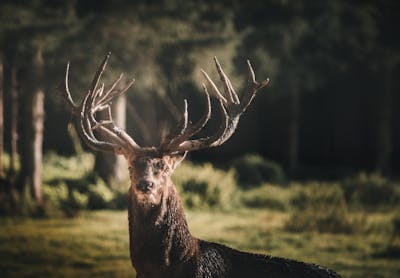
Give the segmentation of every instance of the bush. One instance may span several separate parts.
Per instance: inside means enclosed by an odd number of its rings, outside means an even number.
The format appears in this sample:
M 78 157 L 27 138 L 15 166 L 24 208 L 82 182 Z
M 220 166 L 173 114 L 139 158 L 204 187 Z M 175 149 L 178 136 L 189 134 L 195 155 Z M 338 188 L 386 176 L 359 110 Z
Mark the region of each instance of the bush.
M 78 215 L 79 211 L 87 208 L 88 201 L 88 197 L 84 194 L 80 193 L 78 190 L 70 188 L 63 182 L 55 186 L 43 185 L 42 189 L 45 205 L 47 210 L 51 210 L 53 214 L 58 210 L 62 211 L 66 216 L 71 217 Z
M 347 202 L 356 208 L 369 209 L 390 208 L 400 203 L 400 194 L 398 190 L 399 186 L 388 180 L 379 174 L 375 173 L 369 175 L 363 172 L 352 178 L 350 178 L 344 181 L 343 186 Z
M 9 193 L 3 193 L 5 192 L 0 193 L 0 215 L 5 216 L 16 215 L 21 216 L 38 217 L 42 217 L 47 216 L 48 210 L 45 204 L 38 204 L 32 197 L 28 186 L 21 194 L 21 193 L 14 189 Z
M 90 153 L 83 153 L 79 155 L 69 157 L 61 156 L 54 152 L 50 152 L 45 153 L 43 160 L 43 182 L 49 183 L 54 180 L 78 180 L 90 173 L 94 163 L 95 156 Z
M 291 231 L 299 232 L 302 231 L 316 231 L 326 233 L 351 233 L 359 230 L 363 225 L 363 219 L 352 219 L 349 215 L 346 202 L 342 188 L 336 184 L 322 184 L 317 183 L 308 185 L 304 188 L 298 188 L 298 192 L 294 196 L 291 201 L 294 210 L 290 218 L 286 224 L 286 228 Z
M 88 196 L 88 208 L 91 209 L 105 209 L 110 208 L 112 207 L 111 202 L 114 196 L 113 197 L 113 192 L 111 191 L 109 187 L 107 187 L 103 180 L 99 178 L 97 178 L 97 182 L 95 184 L 89 185 L 87 194 Z
M 47 185 L 43 185 L 42 188 L 42 192 L 44 200 L 47 203 L 55 208 L 60 209 L 61 207 L 61 202 L 67 199 L 69 194 L 69 190 L 67 185 L 63 182 L 61 182 L 57 185 L 53 186 Z
M 76 190 L 69 190 L 68 198 L 65 199 L 60 202 L 61 209 L 67 217 L 73 217 L 77 215 L 81 210 L 86 208 L 88 203 L 88 198 L 86 195 L 82 194 Z
M 172 178 L 179 191 L 181 192 L 181 197 L 185 205 L 189 207 L 222 207 L 226 208 L 232 206 L 235 201 L 234 194 L 237 187 L 235 177 L 234 170 L 230 170 L 226 172 L 215 168 L 209 163 L 201 165 L 195 165 L 185 161 L 176 171 Z
M 264 182 L 278 183 L 280 184 L 284 183 L 285 179 L 284 171 L 281 166 L 274 162 L 265 159 L 261 156 L 256 154 L 247 154 L 242 157 L 237 159 L 233 161 L 233 166 L 236 171 L 238 180 L 241 187 L 246 188 L 258 186 Z
M 128 194 L 126 190 L 120 190 L 122 191 L 118 191 L 114 192 L 114 196 L 111 202 L 112 209 L 125 210 L 128 208 Z
M 275 210 L 284 211 L 288 210 L 289 206 L 289 202 L 291 193 L 288 189 L 268 184 L 265 184 L 260 187 L 248 190 L 241 193 L 241 200 L 244 205 L 248 207 L 259 208 L 267 208 Z

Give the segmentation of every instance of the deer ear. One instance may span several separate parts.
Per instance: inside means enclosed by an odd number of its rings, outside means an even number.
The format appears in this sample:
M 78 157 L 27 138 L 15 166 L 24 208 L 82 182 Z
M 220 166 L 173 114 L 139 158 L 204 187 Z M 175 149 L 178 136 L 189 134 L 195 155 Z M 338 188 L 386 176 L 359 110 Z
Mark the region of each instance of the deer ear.
M 187 152 L 182 152 L 184 153 L 180 153 L 168 156 L 170 157 L 170 166 L 172 171 L 175 170 L 178 165 L 185 159 Z

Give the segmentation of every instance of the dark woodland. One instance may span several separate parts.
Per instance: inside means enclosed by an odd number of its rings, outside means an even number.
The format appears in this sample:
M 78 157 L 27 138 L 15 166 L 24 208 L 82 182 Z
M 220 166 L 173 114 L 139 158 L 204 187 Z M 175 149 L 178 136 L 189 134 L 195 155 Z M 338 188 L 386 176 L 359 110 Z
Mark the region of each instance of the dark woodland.
M 251 276 L 250 266 L 276 268 L 278 275 L 307 272 L 335 277 L 336 273 L 317 267 L 322 264 L 346 277 L 364 277 L 367 270 L 379 277 L 392 277 L 400 274 L 397 264 L 400 254 L 400 130 L 400 38 L 398 34 L 399 0 L 355 1 L 268 0 L 264 1 L 94 0 L 80 1 L 46 0 L 22 1 L 1 0 L 0 5 L 0 227 L 0 277 L 3 270 L 6 277 L 25 277 L 29 271 L 43 277 L 76 276 L 130 277 L 135 273 L 130 266 L 128 229 L 138 229 L 130 223 L 114 232 L 115 238 L 104 240 L 90 235 L 115 227 L 107 224 L 96 228 L 96 219 L 104 219 L 104 224 L 125 218 L 119 212 L 133 205 L 126 188 L 134 186 L 131 157 L 113 149 L 110 154 L 93 147 L 79 128 L 79 114 L 74 106 L 85 101 L 83 96 L 93 88 L 123 93 L 103 103 L 111 112 L 100 108 L 95 115 L 100 127 L 118 126 L 113 135 L 130 134 L 141 147 L 157 147 L 164 154 L 181 154 L 175 141 L 165 148 L 165 142 L 173 132 L 181 132 L 178 141 L 187 135 L 181 127 L 206 122 L 188 137 L 186 160 L 169 180 L 176 190 L 166 205 L 174 205 L 168 211 L 178 211 L 178 217 L 172 214 L 163 227 L 171 234 L 183 232 L 189 252 L 195 253 L 194 266 L 187 271 L 198 271 L 195 275 L 207 277 L 208 265 L 218 269 L 218 263 L 210 263 L 215 255 L 229 277 Z M 245 99 L 248 59 L 259 81 L 268 79 L 241 118 L 239 124 L 233 120 L 227 121 L 232 131 L 211 148 L 194 147 L 213 140 L 226 113 L 218 94 L 205 97 L 203 86 L 213 87 L 207 78 L 215 80 L 223 79 L 212 60 L 219 61 L 241 100 Z M 115 242 L 115 253 L 110 254 L 119 264 L 120 270 L 105 255 L 112 247 L 97 255 L 96 246 L 106 246 Z M 62 233 L 36 229 L 42 224 L 57 227 L 68 226 L 65 238 L 51 236 Z M 109 58 L 107 68 L 98 83 L 95 72 L 105 55 Z M 85 245 L 69 234 L 79 234 L 98 242 Z M 150 232 L 140 228 L 136 233 L 148 238 Z M 90 128 L 89 134 L 101 135 L 97 126 Z M 102 269 L 96 255 L 109 263 Z M 211 118 L 204 114 L 206 108 L 213 112 Z M 80 221 L 94 224 L 80 227 Z M 264 255 L 251 255 L 235 249 Z M 145 271 L 154 268 L 144 264 Z
M 376 170 L 395 176 L 399 172 L 400 128 L 396 121 L 399 117 L 399 83 L 397 78 L 399 71 L 399 40 L 396 34 L 396 21 L 399 11 L 397 1 L 332 1 L 328 3 L 305 1 L 290 3 L 283 1 L 243 2 L 171 1 L 49 1 L 1 1 L 1 54 L 4 71 L 4 149 L 11 150 L 11 92 L 18 87 L 19 107 L 29 106 L 37 88 L 43 90 L 45 113 L 43 151 L 53 150 L 63 154 L 74 154 L 73 142 L 69 138 L 65 124 L 70 118 L 68 111 L 61 106 L 61 100 L 56 88 L 62 80 L 66 62 L 70 61 L 73 68 L 71 87 L 74 92 L 84 91 L 98 60 L 108 51 L 113 52 L 112 71 L 116 74 L 123 72 L 137 80 L 133 93 L 128 94 L 127 130 L 135 130 L 148 145 L 156 141 L 159 134 L 147 134 L 166 125 L 173 126 L 176 121 L 173 117 L 176 109 L 181 110 L 183 98 L 195 101 L 201 94 L 199 68 L 211 67 L 210 58 L 216 56 L 228 66 L 227 70 L 236 76 L 244 75 L 243 66 L 245 59 L 250 58 L 257 72 L 271 78 L 270 91 L 260 95 L 254 107 L 249 111 L 236 135 L 223 148 L 193 154 L 192 159 L 225 162 L 234 157 L 249 152 L 256 152 L 281 164 L 296 176 L 316 176 L 337 177 L 362 169 L 370 171 Z M 18 121 L 21 130 L 32 114 L 21 108 Z M 24 136 L 19 136 L 18 144 L 24 146 Z M 201 105 L 191 105 L 200 114 Z M 142 131 L 137 125 L 145 125 L 149 131 Z M 17 77 L 13 84 L 13 70 Z

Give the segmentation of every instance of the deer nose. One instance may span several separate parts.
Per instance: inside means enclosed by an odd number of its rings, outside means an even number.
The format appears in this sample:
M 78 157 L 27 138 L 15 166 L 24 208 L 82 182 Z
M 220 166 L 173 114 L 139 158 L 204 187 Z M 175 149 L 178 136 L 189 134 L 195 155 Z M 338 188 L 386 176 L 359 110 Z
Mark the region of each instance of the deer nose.
M 143 192 L 147 192 L 153 187 L 154 183 L 150 181 L 144 180 L 140 180 L 137 184 L 136 186 L 138 190 L 142 191 Z

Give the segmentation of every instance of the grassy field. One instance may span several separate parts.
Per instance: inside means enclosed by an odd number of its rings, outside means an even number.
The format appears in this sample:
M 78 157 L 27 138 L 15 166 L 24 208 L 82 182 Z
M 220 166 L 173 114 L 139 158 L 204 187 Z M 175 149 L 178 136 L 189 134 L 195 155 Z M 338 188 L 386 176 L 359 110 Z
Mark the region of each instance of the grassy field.
M 400 183 L 386 179 L 380 175 L 363 173 L 337 182 L 292 182 L 286 185 L 263 183 L 250 186 L 236 177 L 254 177 L 267 172 L 272 166 L 258 159 L 245 162 L 247 171 L 238 172 L 234 169 L 222 170 L 208 163 L 202 164 L 185 163 L 179 167 L 173 177 L 185 206 L 192 209 L 187 211 L 188 222 L 193 234 L 200 238 L 221 243 L 243 250 L 311 262 L 332 268 L 345 277 L 400 277 Z M 44 214 L 37 214 L 35 208 L 26 196 L 15 198 L 15 194 L 0 196 L 0 215 L 25 215 L 25 217 L 0 216 L 0 278 L 7 277 L 136 277 L 130 263 L 127 212 L 115 210 L 89 210 L 103 208 L 112 209 L 126 207 L 126 190 L 113 192 L 101 181 L 91 174 L 95 157 L 90 154 L 66 158 L 50 152 L 44 159 L 43 191 L 46 202 Z M 48 218 L 31 218 L 32 215 L 46 215 Z M 396 239 L 389 244 L 390 237 Z M 74 218 L 64 217 L 76 214 Z
M 122 211 L 97 211 L 95 212 L 84 212 L 78 217 L 71 219 L 67 218 L 53 219 L 34 219 L 0 218 L 0 277 L 136 277 L 130 265 L 128 243 L 127 213 Z M 260 209 L 241 209 L 233 212 L 205 211 L 188 211 L 188 220 L 193 234 L 204 239 L 220 242 L 239 249 L 293 258 L 324 265 L 334 269 L 344 277 L 400 277 L 400 259 L 389 259 L 377 256 L 387 245 L 387 236 L 380 232 L 354 234 L 350 235 L 342 234 L 291 233 L 282 228 L 289 215 L 287 213 Z M 386 221 L 386 214 L 369 215 L 369 220 L 379 226 L 380 221 Z

